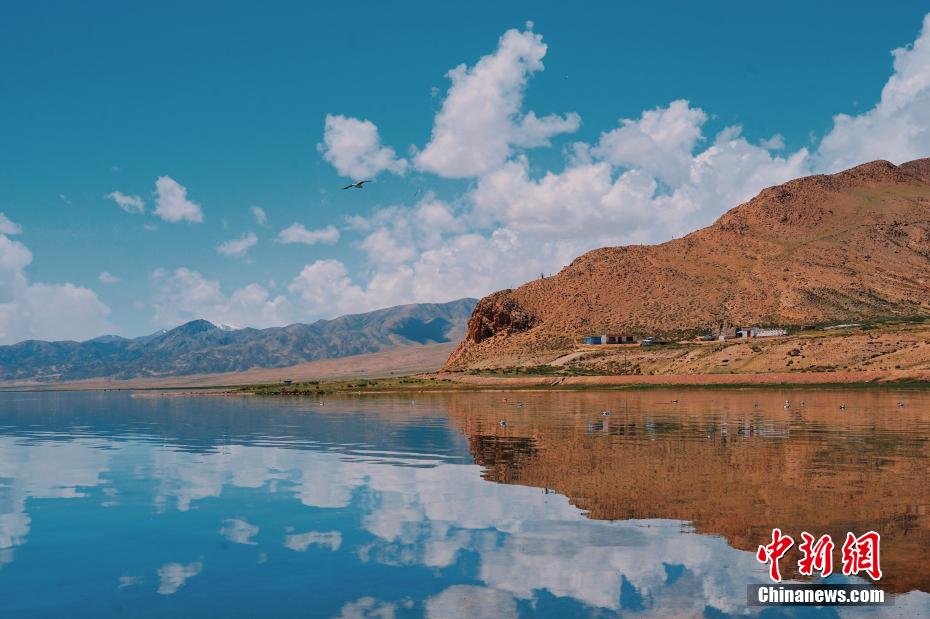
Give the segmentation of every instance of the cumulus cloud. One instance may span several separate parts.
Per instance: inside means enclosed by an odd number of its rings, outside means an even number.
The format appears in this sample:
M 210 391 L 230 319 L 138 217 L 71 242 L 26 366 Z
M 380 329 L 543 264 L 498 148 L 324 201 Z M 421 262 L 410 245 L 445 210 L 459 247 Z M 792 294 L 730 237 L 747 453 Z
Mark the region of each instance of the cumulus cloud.
M 245 258 L 249 250 L 258 243 L 258 237 L 252 232 L 248 232 L 237 238 L 228 240 L 217 245 L 216 250 L 222 255 L 233 258 Z
M 334 619 L 395 619 L 396 604 L 382 601 L 372 597 L 366 596 L 352 602 L 346 603 L 341 609 L 340 615 Z
M 0 234 L 13 235 L 22 234 L 22 227 L 10 220 L 4 213 L 0 212 Z
M 338 242 L 340 235 L 339 230 L 332 226 L 328 226 L 320 229 L 307 229 L 303 224 L 295 222 L 290 226 L 280 231 L 277 238 L 278 242 L 284 244 L 288 244 L 299 243 L 309 245 L 314 245 L 318 243 L 331 244 Z
M 898 163 L 927 156 L 930 152 L 930 61 L 930 14 L 924 17 L 921 33 L 912 44 L 892 51 L 894 72 L 883 88 L 879 102 L 870 110 L 858 116 L 839 114 L 835 116 L 833 129 L 822 141 L 816 155 L 816 169 L 824 171 L 837 171 L 868 160 L 885 159 Z
M 161 566 L 157 571 L 160 581 L 159 587 L 157 592 L 162 595 L 170 595 L 176 593 L 186 582 L 189 579 L 200 574 L 203 568 L 203 564 L 200 561 L 187 564 L 175 563 L 169 563 Z
M 227 519 L 223 521 L 223 525 L 219 531 L 220 534 L 228 540 L 233 543 L 245 545 L 254 545 L 257 543 L 251 539 L 259 533 L 260 528 L 242 519 Z
M 102 271 L 98 276 L 98 281 L 105 284 L 116 284 L 122 281 L 120 278 L 111 274 L 107 271 Z
M 449 619 L 467 616 L 476 619 L 502 619 L 515 618 L 519 616 L 515 599 L 510 593 L 489 587 L 469 585 L 454 585 L 426 601 L 426 616 L 430 619 Z
M 372 178 L 385 171 L 396 174 L 404 174 L 408 164 L 406 160 L 398 157 L 393 149 L 382 145 L 377 126 L 370 121 L 339 115 L 329 114 L 325 120 L 323 141 L 317 145 L 317 149 L 330 164 L 334 166 L 340 175 L 358 180 Z
M 0 343 L 12 343 L 28 339 L 58 340 L 71 339 L 82 340 L 115 330 L 106 318 L 111 311 L 90 289 L 69 283 L 62 284 L 28 283 L 22 282 L 14 286 L 12 302 L 0 303 Z
M 370 299 L 385 291 L 391 302 L 432 301 L 467 296 L 480 296 L 557 270 L 585 251 L 607 245 L 662 241 L 708 224 L 728 208 L 747 199 L 763 187 L 808 173 L 808 152 L 803 150 L 783 157 L 745 139 L 735 127 L 706 137 L 699 130 L 707 114 L 684 101 L 650 111 L 645 117 L 648 131 L 639 126 L 635 129 L 654 143 L 658 138 L 670 157 L 664 166 L 648 157 L 647 151 L 598 149 L 598 144 L 585 147 L 588 156 L 571 160 L 562 171 L 550 171 L 534 178 L 528 158 L 520 154 L 480 177 L 455 208 L 430 196 L 410 207 L 395 206 L 379 210 L 366 218 L 351 218 L 350 229 L 364 235 L 358 247 L 366 252 L 371 270 L 368 279 L 351 280 L 347 272 L 326 279 L 329 299 L 366 307 Z M 695 153 L 690 150 L 703 139 L 705 148 Z M 320 290 L 316 283 L 307 290 Z
M 769 138 L 761 141 L 760 144 L 763 147 L 769 150 L 781 150 L 785 148 L 784 136 L 780 134 L 775 134 Z
M 265 211 L 260 207 L 256 206 L 252 206 L 249 210 L 258 225 L 265 225 L 267 222 L 267 215 Z
M 395 299 L 403 297 L 403 289 L 392 289 L 395 282 L 373 279 L 365 289 L 352 280 L 344 263 L 334 259 L 326 259 L 317 261 L 304 267 L 288 287 L 288 291 L 306 314 L 318 316 L 333 316 L 346 313 L 367 311 L 391 305 Z
M 183 267 L 170 271 L 158 268 L 150 276 L 153 293 L 154 320 L 158 326 L 171 327 L 192 320 L 202 318 L 217 324 L 226 324 L 236 326 L 268 327 L 288 323 L 292 310 L 288 299 L 281 295 L 274 295 L 264 286 L 254 283 L 235 289 L 228 295 L 224 294 L 218 281 L 209 279 L 196 271 Z
M 677 100 L 666 106 L 643 112 L 639 120 L 621 119 L 619 128 L 602 134 L 597 145 L 593 150 L 593 154 L 615 166 L 639 169 L 674 186 L 678 186 L 687 178 L 692 161 L 694 148 L 702 133 L 700 128 L 708 118 L 704 111 L 693 107 L 685 100 Z
M 145 203 L 143 199 L 137 195 L 129 195 L 119 191 L 114 191 L 105 195 L 104 197 L 112 200 L 122 209 L 128 213 L 143 213 L 145 209 Z
M 298 552 L 304 552 L 311 546 L 317 546 L 334 551 L 338 550 L 342 543 L 342 534 L 338 531 L 321 532 L 313 531 L 300 534 L 290 534 L 286 535 L 284 545 L 285 547 Z
M 6 234 L 18 233 L 21 227 L 3 216 L 0 223 L 6 233 L 0 233 L 0 344 L 10 344 L 28 339 L 84 339 L 115 330 L 107 318 L 111 310 L 90 289 L 69 283 L 59 284 L 33 283 L 27 278 L 26 269 L 32 261 L 33 255 L 26 245 L 19 241 L 11 239 Z
M 430 141 L 416 157 L 415 161 L 418 168 L 444 177 L 463 178 L 479 176 L 500 166 L 511 154 L 515 146 L 532 147 L 547 145 L 552 136 L 575 131 L 580 124 L 580 117 L 575 113 L 537 117 L 534 112 L 521 113 L 524 90 L 530 76 L 543 69 L 542 60 L 548 50 L 541 36 L 530 31 L 510 30 L 501 37 L 496 52 L 482 57 L 472 68 L 461 64 L 447 74 L 452 83 L 435 120 Z
M 204 219 L 202 210 L 199 204 L 188 199 L 186 188 L 170 177 L 162 176 L 156 179 L 156 203 L 155 214 L 170 223 L 185 221 L 200 223 Z

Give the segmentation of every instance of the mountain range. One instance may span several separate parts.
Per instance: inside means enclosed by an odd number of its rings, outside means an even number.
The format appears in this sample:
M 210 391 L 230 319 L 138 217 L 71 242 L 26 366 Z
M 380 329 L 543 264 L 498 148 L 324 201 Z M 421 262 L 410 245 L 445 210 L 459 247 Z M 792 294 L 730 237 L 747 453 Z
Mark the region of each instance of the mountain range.
M 105 377 L 119 379 L 239 372 L 255 368 L 274 368 L 290 366 L 310 361 L 376 352 L 399 346 L 411 346 L 456 341 L 463 336 L 466 322 L 477 300 L 465 298 L 446 303 L 405 305 L 305 324 L 261 329 L 221 327 L 205 320 L 194 320 L 170 330 L 132 339 L 109 335 L 82 342 L 30 340 L 7 346 L 0 346 L 0 381 L 66 381 Z
M 476 304 L 465 338 L 446 363 L 446 370 L 545 363 L 573 348 L 582 336 L 609 332 L 678 337 L 714 331 L 726 325 L 796 326 L 896 318 L 930 317 L 930 158 L 897 165 L 884 161 L 870 162 L 836 174 L 810 176 L 765 189 L 751 200 L 728 211 L 710 226 L 662 244 L 600 248 L 580 256 L 556 275 L 488 295 Z

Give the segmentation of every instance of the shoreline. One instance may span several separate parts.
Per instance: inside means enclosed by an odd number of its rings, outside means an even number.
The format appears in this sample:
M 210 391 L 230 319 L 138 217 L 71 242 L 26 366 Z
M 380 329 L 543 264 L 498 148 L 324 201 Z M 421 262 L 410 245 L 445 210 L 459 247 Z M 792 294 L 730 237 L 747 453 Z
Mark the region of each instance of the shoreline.
M 684 389 L 801 389 L 805 388 L 848 389 L 894 388 L 899 389 L 930 389 L 930 373 L 904 372 L 891 376 L 886 372 L 799 373 L 639 376 L 572 376 L 568 377 L 536 376 L 491 376 L 439 372 L 408 377 L 290 385 L 255 385 L 243 387 L 223 394 L 233 395 L 237 393 L 262 396 L 318 396 L 334 394 L 381 394 L 411 392 L 430 393 L 506 391 L 588 391 L 641 390 L 675 388 Z
M 435 372 L 396 376 L 344 378 L 323 380 L 297 381 L 290 385 L 274 382 L 155 385 L 121 384 L 117 381 L 101 385 L 75 384 L 22 385 L 0 388 L 0 392 L 15 393 L 60 392 L 126 392 L 137 397 L 266 395 L 283 396 L 327 395 L 337 393 L 362 394 L 417 392 L 423 393 L 502 391 L 559 391 L 640 390 L 669 388 L 688 389 L 739 389 L 860 388 L 930 389 L 930 371 L 901 371 L 782 372 L 762 373 L 637 375 L 580 375 L 574 376 L 469 374 L 457 372 Z

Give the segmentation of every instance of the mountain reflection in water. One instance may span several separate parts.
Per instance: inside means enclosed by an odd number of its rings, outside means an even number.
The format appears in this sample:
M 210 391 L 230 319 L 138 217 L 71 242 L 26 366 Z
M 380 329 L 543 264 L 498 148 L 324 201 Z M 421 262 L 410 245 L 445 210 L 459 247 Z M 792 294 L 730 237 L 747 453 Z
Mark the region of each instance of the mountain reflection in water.
M 930 393 L 873 390 L 745 391 L 678 391 L 431 394 L 366 398 L 304 399 L 130 397 L 125 394 L 0 394 L 0 616 L 139 616 L 528 616 L 714 616 L 759 612 L 746 606 L 746 585 L 767 579 L 753 553 L 776 526 L 798 538 L 801 530 L 842 538 L 846 531 L 882 533 L 883 588 L 896 594 L 895 606 L 876 609 L 793 609 L 790 616 L 917 616 L 930 613 L 930 488 Z M 798 578 L 791 552 L 782 562 L 783 573 Z

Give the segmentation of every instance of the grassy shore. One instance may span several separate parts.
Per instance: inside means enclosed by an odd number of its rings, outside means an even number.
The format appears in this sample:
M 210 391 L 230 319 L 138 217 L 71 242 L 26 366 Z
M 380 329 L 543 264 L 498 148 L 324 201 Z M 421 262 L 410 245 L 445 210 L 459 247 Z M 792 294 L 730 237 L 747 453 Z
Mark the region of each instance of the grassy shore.
M 930 380 L 904 377 L 855 380 L 848 376 L 838 380 L 828 374 L 802 376 L 798 374 L 761 377 L 730 375 L 726 381 L 712 375 L 695 382 L 694 377 L 655 376 L 653 380 L 619 381 L 613 376 L 588 376 L 554 381 L 551 375 L 530 376 L 521 374 L 512 377 L 469 375 L 451 377 L 447 375 L 427 375 L 373 379 L 330 381 L 311 381 L 289 384 L 261 384 L 241 386 L 226 392 L 262 396 L 322 396 L 331 394 L 413 392 L 449 392 L 503 390 L 605 390 L 676 389 L 738 389 L 869 388 L 930 389 Z

